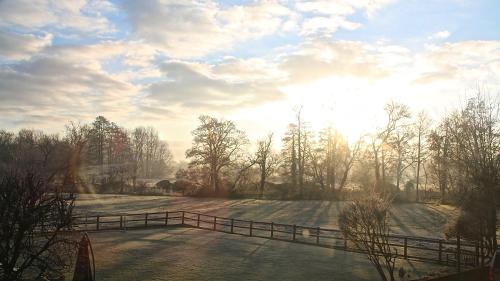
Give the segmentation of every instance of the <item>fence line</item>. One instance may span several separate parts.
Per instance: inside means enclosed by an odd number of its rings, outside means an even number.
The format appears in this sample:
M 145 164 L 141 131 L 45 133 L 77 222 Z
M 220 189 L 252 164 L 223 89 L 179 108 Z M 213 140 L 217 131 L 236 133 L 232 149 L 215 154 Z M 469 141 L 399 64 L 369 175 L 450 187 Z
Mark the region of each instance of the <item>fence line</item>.
M 345 238 L 340 230 L 320 227 L 321 226 L 307 226 L 248 220 L 222 217 L 187 211 L 167 211 L 163 212 L 108 214 L 103 215 L 83 216 L 74 217 L 73 230 L 93 231 L 168 226 L 183 226 L 246 236 L 271 239 L 318 246 L 353 252 L 363 252 L 354 245 L 353 241 Z M 439 263 L 450 266 L 456 266 L 459 271 L 462 266 L 473 266 L 484 265 L 484 248 L 476 243 L 464 241 L 459 238 L 455 240 L 449 240 L 391 234 L 388 238 L 389 244 L 396 252 L 397 258 Z

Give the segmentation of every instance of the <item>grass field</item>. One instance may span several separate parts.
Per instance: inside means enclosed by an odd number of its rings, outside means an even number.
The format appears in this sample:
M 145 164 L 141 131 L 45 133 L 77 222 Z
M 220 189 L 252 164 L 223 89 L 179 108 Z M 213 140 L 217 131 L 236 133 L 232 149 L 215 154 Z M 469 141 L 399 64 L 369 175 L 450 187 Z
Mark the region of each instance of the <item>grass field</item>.
M 122 231 L 110 231 L 90 233 L 95 248 L 97 267 L 97 280 L 341 280 L 378 280 L 377 272 L 363 254 L 359 254 L 260 238 L 240 236 L 203 230 L 177 227 Z M 178 197 L 102 195 L 81 195 L 77 202 L 77 213 L 108 213 L 160 211 L 171 210 L 191 210 L 219 216 L 337 228 L 337 215 L 346 202 L 298 201 L 236 200 Z M 456 212 L 452 207 L 421 204 L 403 204 L 394 206 L 391 214 L 392 230 L 396 233 L 432 237 L 442 237 L 442 230 L 447 219 Z M 411 272 L 413 278 L 422 277 L 434 272 L 453 269 L 431 264 L 408 261 L 398 261 L 398 267 L 402 265 Z

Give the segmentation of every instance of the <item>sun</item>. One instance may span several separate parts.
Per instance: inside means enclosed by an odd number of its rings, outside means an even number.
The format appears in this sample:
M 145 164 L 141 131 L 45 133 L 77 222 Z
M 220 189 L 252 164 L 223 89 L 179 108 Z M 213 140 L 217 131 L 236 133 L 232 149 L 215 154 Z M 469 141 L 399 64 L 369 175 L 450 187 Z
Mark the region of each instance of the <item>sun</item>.
M 288 103 L 290 108 L 301 109 L 302 116 L 312 130 L 317 132 L 329 126 L 338 130 L 351 142 L 357 141 L 361 137 L 367 133 L 372 131 L 378 120 L 381 103 L 374 99 L 374 94 L 369 92 L 369 86 L 365 82 L 354 79 L 329 77 L 329 78 L 320 80 L 305 84 L 286 87 L 283 89 L 288 95 Z

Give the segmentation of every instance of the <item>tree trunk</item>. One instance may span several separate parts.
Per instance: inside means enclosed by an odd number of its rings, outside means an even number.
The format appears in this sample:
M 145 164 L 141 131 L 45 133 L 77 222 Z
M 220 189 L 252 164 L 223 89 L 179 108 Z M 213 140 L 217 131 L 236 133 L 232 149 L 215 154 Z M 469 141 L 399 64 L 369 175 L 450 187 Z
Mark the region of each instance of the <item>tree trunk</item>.
M 417 163 L 416 180 L 416 202 L 419 202 L 419 190 L 420 174 L 421 156 L 421 134 L 419 131 L 418 138 L 417 159 Z

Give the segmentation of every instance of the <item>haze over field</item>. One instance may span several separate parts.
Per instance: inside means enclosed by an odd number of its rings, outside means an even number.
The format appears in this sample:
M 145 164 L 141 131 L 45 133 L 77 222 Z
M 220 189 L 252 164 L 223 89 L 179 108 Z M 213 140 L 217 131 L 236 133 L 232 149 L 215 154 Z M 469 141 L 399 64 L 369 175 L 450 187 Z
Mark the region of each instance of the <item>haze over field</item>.
M 399 1 L 393 0 L 353 1 L 136 1 L 17 1 L 0 1 L 0 127 L 12 130 L 29 127 L 51 132 L 61 132 L 68 121 L 90 122 L 96 115 L 102 115 L 128 128 L 146 124 L 156 127 L 162 138 L 168 140 L 175 158 L 181 161 L 191 141 L 190 132 L 195 128 L 199 114 L 207 114 L 232 120 L 254 140 L 271 131 L 280 137 L 295 114 L 294 110 L 302 104 L 304 117 L 316 131 L 331 122 L 351 140 L 381 122 L 384 104 L 391 100 L 408 104 L 414 113 L 425 108 L 435 120 L 462 102 L 479 87 L 492 95 L 498 95 L 500 88 L 500 31 L 498 19 L 500 3 L 492 0 Z

